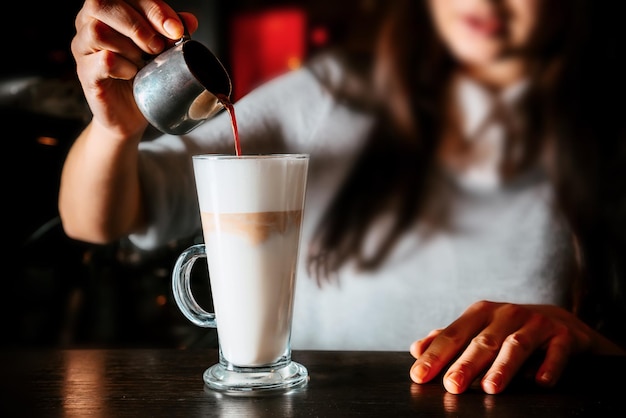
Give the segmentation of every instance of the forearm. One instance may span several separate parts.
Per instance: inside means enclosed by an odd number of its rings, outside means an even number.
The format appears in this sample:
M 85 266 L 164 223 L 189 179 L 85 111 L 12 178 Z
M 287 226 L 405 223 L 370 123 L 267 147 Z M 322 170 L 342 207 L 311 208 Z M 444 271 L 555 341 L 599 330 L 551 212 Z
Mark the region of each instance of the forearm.
M 71 238 L 96 243 L 108 243 L 141 228 L 143 220 L 143 211 L 138 173 L 138 148 L 139 138 L 116 138 L 111 136 L 110 132 L 93 121 L 76 140 L 66 158 L 61 177 L 59 197 L 59 211 L 65 231 Z

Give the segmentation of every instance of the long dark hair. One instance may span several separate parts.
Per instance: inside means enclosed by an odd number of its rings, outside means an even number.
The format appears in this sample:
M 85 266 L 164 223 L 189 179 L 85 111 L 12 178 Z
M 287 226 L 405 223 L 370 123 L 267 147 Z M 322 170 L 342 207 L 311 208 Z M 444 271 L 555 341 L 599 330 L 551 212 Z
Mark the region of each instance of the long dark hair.
M 544 27 L 534 52 L 537 64 L 531 71 L 531 87 L 526 95 L 523 108 L 528 126 L 526 133 L 527 156 L 535 158 L 549 137 L 554 154 L 552 173 L 559 209 L 569 223 L 579 254 L 581 276 L 572 303 L 573 308 L 594 327 L 624 342 L 625 314 L 624 263 L 626 256 L 626 162 L 623 106 L 616 106 L 626 98 L 624 73 L 620 52 L 624 38 L 620 35 L 622 10 L 610 10 L 621 2 L 595 2 L 591 0 L 549 0 L 543 9 Z M 381 27 L 381 34 L 372 67 L 378 71 L 378 85 L 387 96 L 381 107 L 376 109 L 378 122 L 350 174 L 322 219 L 310 248 L 309 267 L 317 277 L 327 277 L 350 261 L 363 270 L 374 269 L 382 264 L 398 239 L 418 220 L 428 215 L 426 198 L 444 128 L 446 89 L 454 68 L 453 60 L 435 34 L 425 1 L 397 0 Z M 364 252 L 363 243 L 369 229 L 382 213 L 392 210 L 394 222 L 374 254 Z M 400 112 L 389 103 L 400 103 L 407 113 Z
M 322 219 L 310 249 L 309 265 L 317 277 L 327 277 L 351 259 L 362 269 L 375 269 L 384 261 L 398 238 L 415 220 L 423 204 L 434 154 L 441 127 L 441 102 L 447 76 L 453 66 L 437 38 L 425 11 L 413 10 L 425 8 L 424 2 L 402 2 L 402 7 L 394 8 L 381 29 L 383 35 L 376 51 L 384 55 L 378 62 L 370 63 L 372 67 L 383 64 L 382 72 L 385 76 L 379 87 L 387 96 L 399 99 L 405 109 L 410 109 L 411 117 L 398 120 L 393 110 L 382 106 L 374 108 L 378 118 L 367 142 L 350 174 Z M 394 223 L 376 251 L 370 255 L 366 255 L 362 246 L 369 227 L 376 221 L 378 216 L 390 209 L 395 212 Z M 406 42 L 413 38 L 417 42 Z
M 578 314 L 594 327 L 626 347 L 626 127 L 623 102 L 626 92 L 625 68 L 623 56 L 624 28 L 621 17 L 625 10 L 623 2 L 599 2 L 579 0 L 572 2 L 572 25 L 560 70 L 554 80 L 549 105 L 551 127 L 555 141 L 555 188 L 560 208 L 571 226 L 578 248 L 582 278 L 574 306 Z

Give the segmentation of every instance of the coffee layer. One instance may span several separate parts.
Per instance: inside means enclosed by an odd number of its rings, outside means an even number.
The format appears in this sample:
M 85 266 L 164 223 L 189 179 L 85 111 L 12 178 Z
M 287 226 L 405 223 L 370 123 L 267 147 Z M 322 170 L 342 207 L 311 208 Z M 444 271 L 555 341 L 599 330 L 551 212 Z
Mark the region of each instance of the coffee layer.
M 302 219 L 302 210 L 296 210 L 292 211 L 263 212 L 247 213 L 224 213 L 220 214 L 207 212 L 202 212 L 202 224 L 204 233 L 209 234 L 215 231 L 237 235 L 245 238 L 254 244 L 259 244 L 267 240 L 270 235 L 277 233 L 281 234 L 285 232 L 291 227 L 299 227 Z

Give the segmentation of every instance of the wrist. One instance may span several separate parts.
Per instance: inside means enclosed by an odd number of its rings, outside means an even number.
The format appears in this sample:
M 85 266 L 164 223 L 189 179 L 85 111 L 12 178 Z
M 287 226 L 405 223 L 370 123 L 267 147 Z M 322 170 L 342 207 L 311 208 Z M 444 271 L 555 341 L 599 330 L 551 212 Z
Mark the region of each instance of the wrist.
M 137 145 L 142 139 L 148 125 L 147 121 L 136 126 L 131 130 L 127 129 L 123 129 L 119 126 L 112 126 L 108 124 L 101 123 L 100 119 L 93 118 L 89 127 L 91 137 L 104 138 L 108 141 L 112 141 L 121 143 L 136 147 Z

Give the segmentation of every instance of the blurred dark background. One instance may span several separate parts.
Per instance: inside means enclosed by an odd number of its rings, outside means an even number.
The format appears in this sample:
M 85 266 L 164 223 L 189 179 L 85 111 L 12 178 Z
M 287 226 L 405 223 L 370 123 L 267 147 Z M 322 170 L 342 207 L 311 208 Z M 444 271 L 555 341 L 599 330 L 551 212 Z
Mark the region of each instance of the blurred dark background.
M 74 19 L 83 2 L 79 0 L 65 0 L 61 2 L 20 2 L 10 0 L 5 21 L 0 29 L 5 44 L 0 69 L 0 122 L 2 127 L 4 199 L 5 249 L 0 336 L 4 347 L 90 347 L 133 346 L 160 347 L 215 346 L 215 332 L 196 328 L 181 315 L 171 298 L 170 273 L 177 255 L 188 245 L 202 239 L 198 236 L 152 252 L 141 252 L 120 243 L 103 246 L 93 245 L 69 239 L 62 230 L 57 212 L 57 194 L 62 163 L 74 139 L 91 118 L 77 80 L 70 45 L 74 32 Z M 310 56 L 319 50 L 341 44 L 357 48 L 368 41 L 372 28 L 367 22 L 376 18 L 376 0 L 351 0 L 339 2 L 332 0 L 268 1 L 171 0 L 174 9 L 192 11 L 200 18 L 200 27 L 193 37 L 203 42 L 220 57 L 232 76 L 234 101 L 260 83 L 282 72 L 299 67 Z M 194 271 L 194 289 L 208 298 L 198 301 L 210 309 L 210 289 L 200 262 Z

